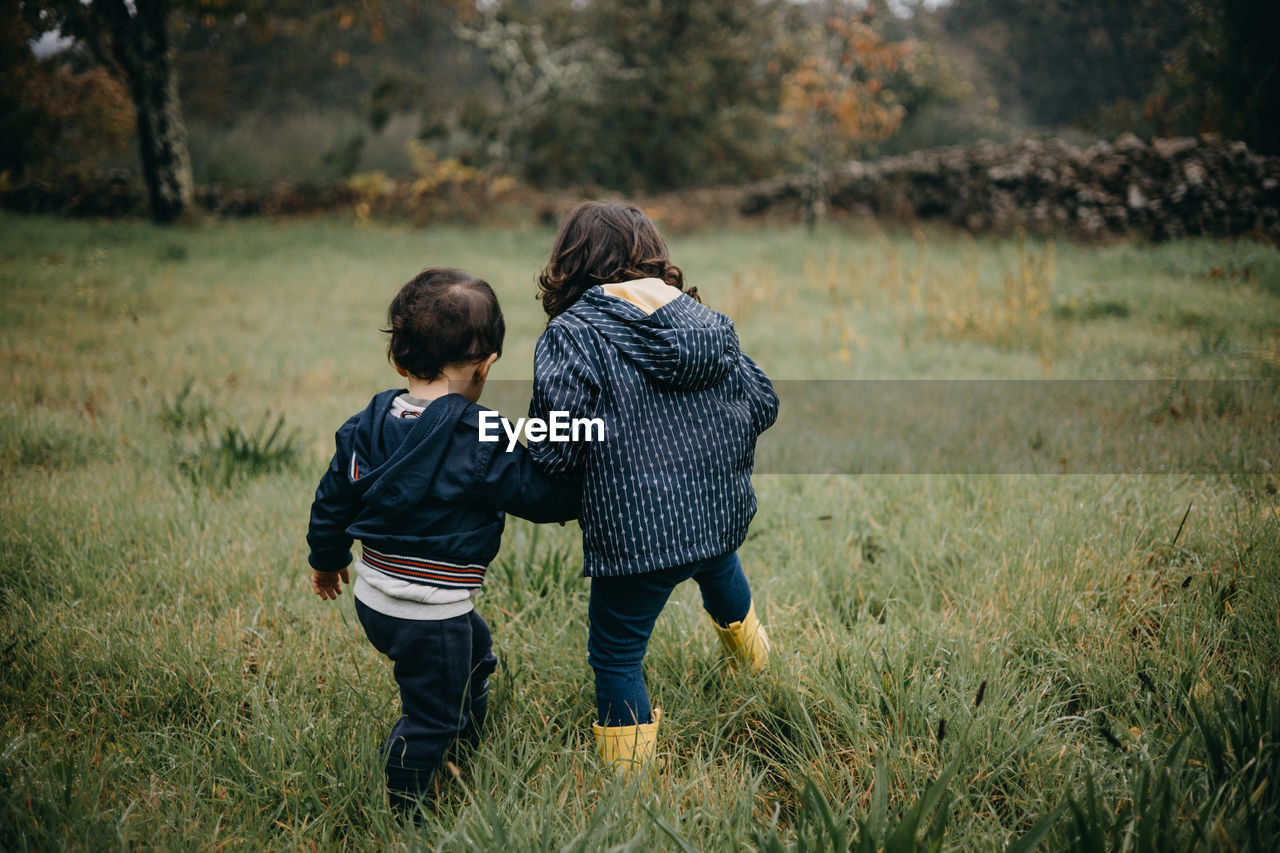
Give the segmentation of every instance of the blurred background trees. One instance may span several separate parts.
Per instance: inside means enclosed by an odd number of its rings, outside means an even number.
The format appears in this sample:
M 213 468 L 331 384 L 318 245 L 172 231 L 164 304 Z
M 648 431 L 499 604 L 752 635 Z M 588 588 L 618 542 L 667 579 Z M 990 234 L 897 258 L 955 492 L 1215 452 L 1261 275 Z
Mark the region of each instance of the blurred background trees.
M 1000 100 L 1021 109 L 1023 119 L 1042 126 L 1083 125 L 1101 122 L 1108 111 L 1123 111 L 1115 117 L 1121 123 L 1133 119 L 1161 75 L 1166 53 L 1188 35 L 1192 4 L 1169 0 L 957 0 L 943 11 L 948 26 L 970 44 L 989 73 Z
M 12 180 L 19 176 L 54 182 L 81 171 L 94 171 L 125 152 L 133 134 L 133 110 L 127 91 L 111 74 L 70 50 L 53 60 L 39 61 L 29 47 L 34 34 L 16 3 L 0 5 L 0 143 L 0 171 Z
M 8 184 L 125 169 L 145 179 L 158 219 L 173 218 L 188 199 L 181 142 L 185 125 L 195 183 L 340 182 L 364 172 L 399 177 L 434 171 L 516 179 L 536 187 L 638 193 L 742 182 L 789 173 L 818 174 L 844 160 L 990 138 L 1067 132 L 1079 141 L 1131 130 L 1143 135 L 1219 132 L 1267 153 L 1280 153 L 1280 60 L 1271 43 L 1280 32 L 1280 5 L 1272 0 L 949 0 L 865 0 L 471 0 L 44 0 L 38 3 L 3 0 L 0 21 L 0 171 Z
M 133 102 L 135 126 L 143 180 L 147 190 L 153 219 L 165 223 L 177 220 L 194 200 L 194 187 L 186 133 L 173 65 L 175 53 L 169 23 L 174 9 L 171 0 L 47 0 L 41 4 L 24 4 L 26 26 L 33 30 L 56 33 L 77 40 L 108 73 L 127 88 Z
M 1197 3 L 1190 8 L 1188 36 L 1168 53 L 1165 71 L 1149 103 L 1149 112 L 1158 129 L 1196 127 L 1221 133 L 1228 138 L 1242 139 L 1259 152 L 1280 155 L 1280 49 L 1280 3 L 1263 0 L 1219 0 L 1213 3 Z
M 907 108 L 899 102 L 892 84 L 900 71 L 907 70 L 915 46 L 911 41 L 888 42 L 877 28 L 874 6 L 863 10 L 832 15 L 812 31 L 813 40 L 803 52 L 798 67 L 782 76 L 779 121 L 804 159 L 808 177 L 807 222 L 812 226 L 825 209 L 824 173 L 835 162 L 864 155 L 870 144 L 889 138 L 900 129 Z
M 780 82 L 772 66 L 790 33 L 784 20 L 789 4 L 780 0 L 634 3 L 626 0 L 593 0 L 589 3 L 547 1 L 502 5 L 461 26 L 460 30 L 476 45 L 504 93 L 488 120 L 502 129 L 489 134 L 507 141 L 499 149 L 511 172 L 539 186 L 584 185 L 631 191 L 653 191 L 700 185 L 741 182 L 777 172 L 782 138 L 773 124 Z
M 1125 0 L 955 0 L 938 9 L 953 37 L 969 46 L 993 84 L 992 88 L 1021 120 L 1043 128 L 1069 126 L 1109 136 L 1128 129 L 1144 135 L 1214 132 L 1243 140 L 1260 153 L 1280 153 L 1280 52 L 1274 47 L 1280 36 L 1280 4 L 1270 0 Z

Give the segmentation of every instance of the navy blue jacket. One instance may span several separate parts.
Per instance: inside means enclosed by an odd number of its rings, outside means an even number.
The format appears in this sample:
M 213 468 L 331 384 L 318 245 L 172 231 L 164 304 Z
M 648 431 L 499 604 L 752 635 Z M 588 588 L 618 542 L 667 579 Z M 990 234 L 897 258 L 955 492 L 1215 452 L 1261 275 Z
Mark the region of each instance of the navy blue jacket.
M 404 390 L 389 390 L 376 395 L 365 410 L 347 421 L 336 433 L 336 452 L 317 489 L 307 537 L 313 569 L 336 572 L 350 564 L 353 539 L 362 541 L 364 562 L 392 577 L 447 588 L 480 587 L 486 566 L 498 553 L 506 511 L 539 523 L 577 518 L 580 491 L 576 484 L 552 481 L 535 469 L 522 445 L 506 451 L 507 440 L 480 442 L 478 414 L 485 409 L 454 393 L 432 401 L 417 418 L 402 418 L 391 413 L 391 403 Z
M 596 286 L 550 322 L 535 349 L 535 384 L 530 414 L 546 419 L 553 410 L 604 421 L 604 441 L 529 442 L 534 461 L 550 475 L 581 478 L 584 574 L 591 577 L 642 573 L 727 553 L 741 545 L 757 506 L 751 483 L 756 438 L 776 420 L 778 399 L 766 374 L 741 350 L 731 319 L 682 294 L 651 313 Z

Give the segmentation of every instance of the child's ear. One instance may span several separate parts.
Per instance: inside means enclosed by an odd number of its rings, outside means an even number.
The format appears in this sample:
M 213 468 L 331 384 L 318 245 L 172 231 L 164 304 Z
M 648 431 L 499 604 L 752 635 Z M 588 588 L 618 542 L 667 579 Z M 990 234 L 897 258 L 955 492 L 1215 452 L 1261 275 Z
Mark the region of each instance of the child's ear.
M 482 361 L 477 363 L 476 369 L 474 374 L 477 380 L 484 380 L 491 366 L 495 363 L 498 358 L 498 353 L 491 353 L 487 358 Z
M 393 360 L 392 363 L 399 375 L 406 378 L 410 375 L 407 370 L 399 364 Z

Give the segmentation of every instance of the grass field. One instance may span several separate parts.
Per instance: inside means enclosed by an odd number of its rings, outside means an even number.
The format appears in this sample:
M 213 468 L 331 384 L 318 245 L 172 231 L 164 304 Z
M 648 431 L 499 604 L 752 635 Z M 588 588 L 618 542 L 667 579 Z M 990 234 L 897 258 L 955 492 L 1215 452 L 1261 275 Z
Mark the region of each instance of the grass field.
M 1094 247 L 833 225 L 816 233 L 760 226 L 672 236 L 672 254 L 708 303 L 735 317 L 745 347 L 776 380 L 967 379 L 1259 380 L 1260 397 L 1231 405 L 1141 416 L 1203 425 L 1180 439 L 1190 454 L 1202 436 L 1254 435 L 1249 455 L 1224 472 L 1058 474 L 758 475 L 759 512 L 741 555 L 777 654 L 759 679 L 728 671 L 692 588 L 680 589 L 659 621 L 645 666 L 655 704 L 664 708 L 660 771 L 651 784 L 622 784 L 600 772 L 588 742 L 594 707 L 585 647 L 587 584 L 579 575 L 578 530 L 511 521 L 480 605 L 499 651 L 489 737 L 416 830 L 396 823 L 385 804 L 378 750 L 398 711 L 390 668 L 364 640 L 347 595 L 329 604 L 309 593 L 304 537 L 310 500 L 339 422 L 399 379 L 386 364 L 380 328 L 391 293 L 424 265 L 462 265 L 493 282 L 508 314 L 508 344 L 492 378 L 527 381 L 543 317 L 531 283 L 551 244 L 550 230 L 406 229 L 334 219 L 293 223 L 229 222 L 185 229 L 0 217 L 0 455 L 0 849 L 116 849 L 762 850 L 909 849 L 939 841 L 943 849 L 1203 849 L 1274 850 L 1280 837 L 1280 510 L 1275 383 L 1280 376 L 1280 251 L 1244 241 Z

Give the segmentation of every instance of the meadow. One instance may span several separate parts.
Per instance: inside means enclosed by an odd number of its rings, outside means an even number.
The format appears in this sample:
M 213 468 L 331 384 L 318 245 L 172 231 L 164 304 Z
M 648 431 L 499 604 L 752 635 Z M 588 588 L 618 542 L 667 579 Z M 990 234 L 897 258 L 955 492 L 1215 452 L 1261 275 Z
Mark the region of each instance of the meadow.
M 1072 469 L 1045 434 L 1016 435 L 1049 462 L 1024 471 L 901 462 L 968 415 L 932 406 L 923 430 L 876 467 L 801 465 L 787 451 L 825 460 L 842 437 L 780 424 L 760 451 L 779 455 L 755 477 L 760 509 L 741 555 L 776 651 L 767 672 L 753 678 L 726 667 L 693 588 L 680 589 L 658 622 L 645 670 L 663 716 L 656 773 L 628 784 L 601 772 L 589 741 L 594 709 L 586 646 L 587 581 L 580 577 L 578 530 L 511 520 L 478 607 L 492 627 L 502 666 L 493 679 L 489 739 L 456 775 L 441 775 L 436 799 L 416 828 L 396 822 L 385 803 L 379 749 L 399 709 L 390 667 L 365 641 L 347 596 L 323 603 L 310 592 L 304 538 L 311 495 L 332 451 L 332 431 L 379 390 L 397 385 L 379 330 L 394 289 L 426 265 L 464 266 L 495 284 L 508 318 L 507 346 L 491 377 L 503 412 L 518 415 L 543 317 L 532 282 L 552 243 L 549 228 L 404 227 L 340 217 L 291 222 L 222 222 L 163 230 L 138 222 L 74 222 L 0 215 L 0 457 L 0 848 L 7 850 L 219 849 L 490 850 L 1030 850 L 1274 850 L 1280 837 L 1280 421 L 1280 250 L 1248 241 L 1089 246 L 844 223 L 816 230 L 750 224 L 669 235 L 673 256 L 707 303 L 735 318 L 744 347 L 779 383 L 910 381 L 1125 380 L 1153 390 L 1171 382 L 1236 383 L 1229 394 L 1185 406 L 1185 396 L 1135 403 L 1125 423 L 1168 436 L 1169 457 Z M 1239 447 L 1204 466 L 1204 450 Z

